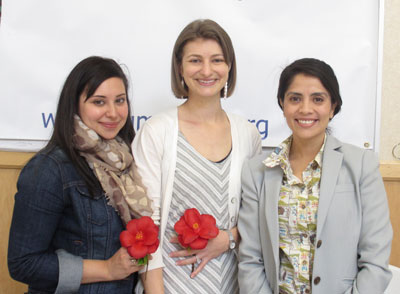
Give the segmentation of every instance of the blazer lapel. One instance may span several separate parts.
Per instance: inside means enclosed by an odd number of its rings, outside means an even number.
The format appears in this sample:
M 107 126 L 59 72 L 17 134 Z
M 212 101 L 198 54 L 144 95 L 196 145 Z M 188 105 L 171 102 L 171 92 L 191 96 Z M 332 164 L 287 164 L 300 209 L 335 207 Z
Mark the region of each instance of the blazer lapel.
M 268 230 L 270 233 L 270 237 L 272 244 L 274 259 L 276 264 L 279 265 L 279 235 L 278 212 L 278 204 L 280 191 L 282 180 L 283 172 L 279 165 L 273 168 L 266 168 L 265 177 L 265 211 L 267 222 Z
M 342 145 L 340 141 L 333 137 L 328 135 L 323 156 L 322 169 L 321 181 L 320 186 L 320 193 L 318 210 L 317 227 L 317 238 L 319 238 L 323 228 L 329 209 L 334 192 L 340 170 L 342 163 L 343 158 L 343 154 L 335 150 Z

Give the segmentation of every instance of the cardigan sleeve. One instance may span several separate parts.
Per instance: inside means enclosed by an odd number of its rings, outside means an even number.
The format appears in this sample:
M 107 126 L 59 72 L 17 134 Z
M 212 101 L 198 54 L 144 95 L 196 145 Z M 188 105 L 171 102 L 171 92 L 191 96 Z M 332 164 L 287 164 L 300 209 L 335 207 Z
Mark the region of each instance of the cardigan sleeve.
M 147 189 L 147 194 L 153 202 L 153 211 L 152 218 L 157 225 L 160 225 L 161 213 L 162 181 L 162 163 L 163 149 L 164 147 L 162 137 L 160 131 L 152 123 L 152 119 L 151 119 L 143 125 L 133 141 L 132 150 L 137 167 L 143 183 Z M 148 271 L 150 270 L 164 266 L 162 259 L 161 250 L 161 245 L 152 256 L 153 259 L 149 261 Z
M 261 137 L 259 132 L 255 125 L 252 124 L 251 127 L 251 140 L 253 153 L 250 156 L 250 158 L 261 153 L 262 150 L 262 146 Z

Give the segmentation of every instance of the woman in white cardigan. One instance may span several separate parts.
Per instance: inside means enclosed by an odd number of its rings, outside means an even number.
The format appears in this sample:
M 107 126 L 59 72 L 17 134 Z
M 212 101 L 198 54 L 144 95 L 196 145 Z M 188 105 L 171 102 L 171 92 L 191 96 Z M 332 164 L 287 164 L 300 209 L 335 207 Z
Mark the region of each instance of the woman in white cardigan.
M 183 104 L 176 108 L 154 116 L 146 122 L 137 135 L 133 145 L 135 160 L 149 195 L 153 200 L 155 206 L 153 219 L 160 224 L 160 245 L 149 264 L 147 278 L 143 282 L 146 293 L 164 293 L 186 293 L 237 293 L 237 262 L 234 250 L 240 239 L 236 227 L 241 191 L 240 177 L 242 165 L 245 159 L 253 156 L 261 151 L 261 139 L 256 127 L 240 116 L 227 113 L 222 109 L 220 100 L 230 96 L 234 90 L 236 78 L 236 68 L 234 50 L 229 36 L 218 24 L 210 20 L 196 20 L 184 28 L 175 44 L 172 61 L 172 88 L 175 96 L 186 100 Z M 185 209 L 195 207 L 202 213 L 213 214 L 214 205 L 219 206 L 223 217 L 214 216 L 220 229 L 218 236 L 209 241 L 205 249 L 188 251 L 177 244 L 173 232 L 173 224 L 183 213 Z M 221 175 L 225 184 L 220 187 L 213 187 L 214 175 L 221 168 L 227 168 L 227 172 Z M 192 264 L 196 265 L 194 272 L 190 272 Z M 220 273 L 214 272 L 216 267 Z

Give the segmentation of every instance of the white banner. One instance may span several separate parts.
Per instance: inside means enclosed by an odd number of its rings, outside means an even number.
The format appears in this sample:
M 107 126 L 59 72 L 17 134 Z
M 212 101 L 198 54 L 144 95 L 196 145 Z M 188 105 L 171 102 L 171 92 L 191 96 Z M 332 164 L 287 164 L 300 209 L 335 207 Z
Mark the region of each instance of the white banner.
M 45 0 L 3 0 L 0 30 L 0 132 L 0 149 L 34 151 L 42 147 L 51 134 L 60 89 L 71 69 L 82 59 L 92 55 L 99 55 L 113 58 L 126 66 L 131 82 L 131 96 L 134 126 L 138 128 L 149 116 L 183 102 L 173 97 L 170 87 L 170 65 L 173 45 L 180 31 L 192 20 L 200 18 L 209 18 L 218 22 L 229 34 L 235 47 L 238 73 L 237 87 L 233 96 L 222 103 L 225 109 L 243 115 L 256 124 L 263 139 L 263 146 L 274 146 L 280 143 L 289 133 L 278 105 L 276 95 L 279 76 L 283 68 L 296 59 L 307 57 L 322 59 L 332 66 L 339 80 L 343 102 L 342 112 L 333 119 L 331 126 L 334 134 L 342 140 L 363 147 L 374 148 L 377 110 L 376 105 L 380 103 L 379 49 L 379 0 L 338 0 L 334 1 L 304 0 L 297 1 L 289 0 L 274 1 L 260 0 L 184 0 L 148 0 L 144 1 L 74 0 L 65 1 Z

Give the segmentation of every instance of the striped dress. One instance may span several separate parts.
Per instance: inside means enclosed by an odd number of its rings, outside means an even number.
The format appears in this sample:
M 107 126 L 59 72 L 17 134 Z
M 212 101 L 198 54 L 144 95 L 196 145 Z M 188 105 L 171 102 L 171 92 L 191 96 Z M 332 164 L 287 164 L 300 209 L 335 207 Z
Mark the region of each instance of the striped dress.
M 174 263 L 179 259 L 167 256 L 173 251 L 182 250 L 179 244 L 169 243 L 170 238 L 175 235 L 174 225 L 188 208 L 196 208 L 202 214 L 214 215 L 219 229 L 228 229 L 229 218 L 228 207 L 228 197 L 229 177 L 231 154 L 222 161 L 217 163 L 208 160 L 198 153 L 187 141 L 179 131 L 177 149 L 177 160 L 173 190 L 168 219 L 163 245 L 163 259 L 165 266 L 163 273 L 165 293 L 184 294 L 194 293 L 215 294 L 233 294 L 238 293 L 237 272 L 237 260 L 233 251 L 228 251 L 211 260 L 194 279 L 190 278 L 192 265 L 178 266 Z

